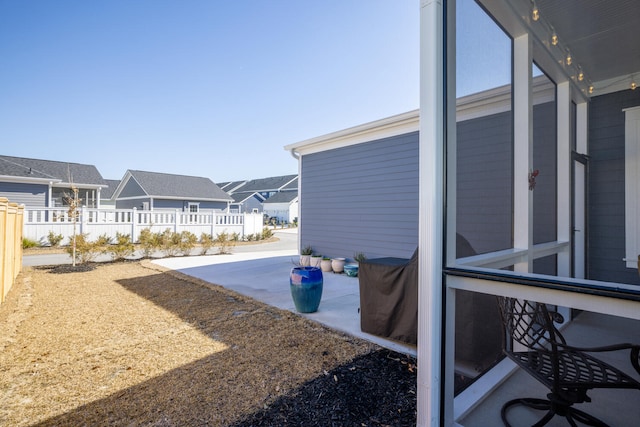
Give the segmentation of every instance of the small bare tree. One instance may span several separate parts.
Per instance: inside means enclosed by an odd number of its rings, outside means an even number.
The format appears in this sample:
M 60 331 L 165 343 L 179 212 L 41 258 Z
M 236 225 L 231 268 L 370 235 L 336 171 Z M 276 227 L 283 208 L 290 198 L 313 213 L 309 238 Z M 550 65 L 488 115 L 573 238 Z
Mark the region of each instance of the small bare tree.
M 69 195 L 65 193 L 64 199 L 68 206 L 68 216 L 71 220 L 73 224 L 72 245 L 72 259 L 73 267 L 77 266 L 76 265 L 76 244 L 77 226 L 77 222 L 79 215 L 79 199 L 78 195 L 79 191 L 77 187 L 72 184 L 73 195 Z

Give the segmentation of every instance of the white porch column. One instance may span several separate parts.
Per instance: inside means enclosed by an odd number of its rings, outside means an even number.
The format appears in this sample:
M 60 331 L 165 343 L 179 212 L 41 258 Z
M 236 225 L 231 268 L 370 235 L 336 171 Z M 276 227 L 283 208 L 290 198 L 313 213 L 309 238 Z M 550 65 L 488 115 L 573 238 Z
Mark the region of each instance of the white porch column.
M 527 261 L 514 265 L 515 271 L 524 272 L 531 272 L 533 263 L 532 251 L 533 233 L 532 221 L 533 217 L 533 196 L 528 187 L 529 174 L 533 168 L 532 162 L 533 154 L 533 130 L 532 126 L 533 118 L 532 95 L 532 43 L 527 33 L 514 39 L 513 48 L 514 132 L 514 233 L 514 248 L 527 249 Z
M 420 131 L 419 154 L 419 255 L 418 294 L 419 301 L 418 318 L 418 362 L 419 366 L 417 384 L 417 426 L 440 426 L 441 378 L 442 276 L 443 211 L 444 157 L 445 114 L 444 89 L 444 13 L 443 0 L 420 0 Z
M 571 104 L 570 81 L 557 84 L 557 196 L 557 240 L 561 242 L 570 242 L 572 233 L 571 226 L 571 161 Z M 569 245 L 557 255 L 557 275 L 563 277 L 569 277 L 571 273 L 571 248 Z

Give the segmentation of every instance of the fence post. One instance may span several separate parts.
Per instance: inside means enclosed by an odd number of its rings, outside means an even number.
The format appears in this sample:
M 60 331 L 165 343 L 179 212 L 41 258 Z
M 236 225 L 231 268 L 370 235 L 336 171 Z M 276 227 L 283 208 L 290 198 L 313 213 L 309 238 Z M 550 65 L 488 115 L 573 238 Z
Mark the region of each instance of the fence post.
M 137 207 L 133 207 L 131 215 L 132 215 L 131 222 L 131 242 L 134 243 L 138 241 L 137 228 Z
M 8 199 L 0 197 L 0 302 L 4 302 L 5 291 L 5 276 L 6 267 L 5 262 L 7 253 L 6 248 L 8 237 L 6 231 L 6 224 L 8 212 Z M 7 292 L 10 284 L 6 284 Z
M 174 232 L 177 233 L 178 233 L 179 217 L 180 213 L 179 209 L 177 209 L 175 210 L 174 227 Z
M 24 205 L 17 206 L 15 226 L 15 236 L 14 243 L 15 247 L 14 254 L 14 270 L 13 279 L 15 280 L 20 272 L 22 267 L 22 242 L 24 219 Z
M 87 214 L 86 210 L 86 206 L 82 206 L 81 208 L 80 219 L 80 234 L 84 234 L 85 233 L 86 225 L 87 217 L 86 219 Z

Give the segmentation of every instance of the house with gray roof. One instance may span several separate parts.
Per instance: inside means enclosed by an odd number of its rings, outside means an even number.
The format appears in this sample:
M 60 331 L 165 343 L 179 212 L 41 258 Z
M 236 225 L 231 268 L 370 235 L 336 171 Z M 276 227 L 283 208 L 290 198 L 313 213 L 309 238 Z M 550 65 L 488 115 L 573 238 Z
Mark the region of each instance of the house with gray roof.
M 233 201 L 230 207 L 230 212 L 243 213 L 259 213 L 263 211 L 263 203 L 265 199 L 261 195 L 257 193 L 236 193 L 231 195 Z
M 148 210 L 175 209 L 192 212 L 198 212 L 204 210 L 227 210 L 233 199 L 208 178 L 134 170 L 128 170 L 113 194 L 118 209 L 135 208 Z
M 95 166 L 83 164 L 57 161 L 7 156 L 0 156 L 0 196 L 6 197 L 13 202 L 23 204 L 29 208 L 58 207 L 67 205 L 66 199 L 73 194 L 72 187 L 78 188 L 78 195 L 81 205 L 93 208 L 100 208 L 101 191 L 109 186 Z
M 234 201 L 230 210 L 237 212 L 263 212 L 263 202 L 279 192 L 287 190 L 297 190 L 298 175 L 285 175 L 280 176 L 242 181 L 224 182 L 217 185 L 233 197 Z

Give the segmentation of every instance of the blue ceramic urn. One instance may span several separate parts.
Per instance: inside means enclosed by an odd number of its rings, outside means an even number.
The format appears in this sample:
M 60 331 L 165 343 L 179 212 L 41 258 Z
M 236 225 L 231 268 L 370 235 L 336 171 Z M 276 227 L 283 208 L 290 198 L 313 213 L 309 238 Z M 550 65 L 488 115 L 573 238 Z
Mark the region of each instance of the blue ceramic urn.
M 321 299 L 323 287 L 323 277 L 321 269 L 317 267 L 303 266 L 305 267 L 295 267 L 291 270 L 290 279 L 290 288 L 292 297 L 297 311 L 303 313 L 311 313 L 317 311 Z

